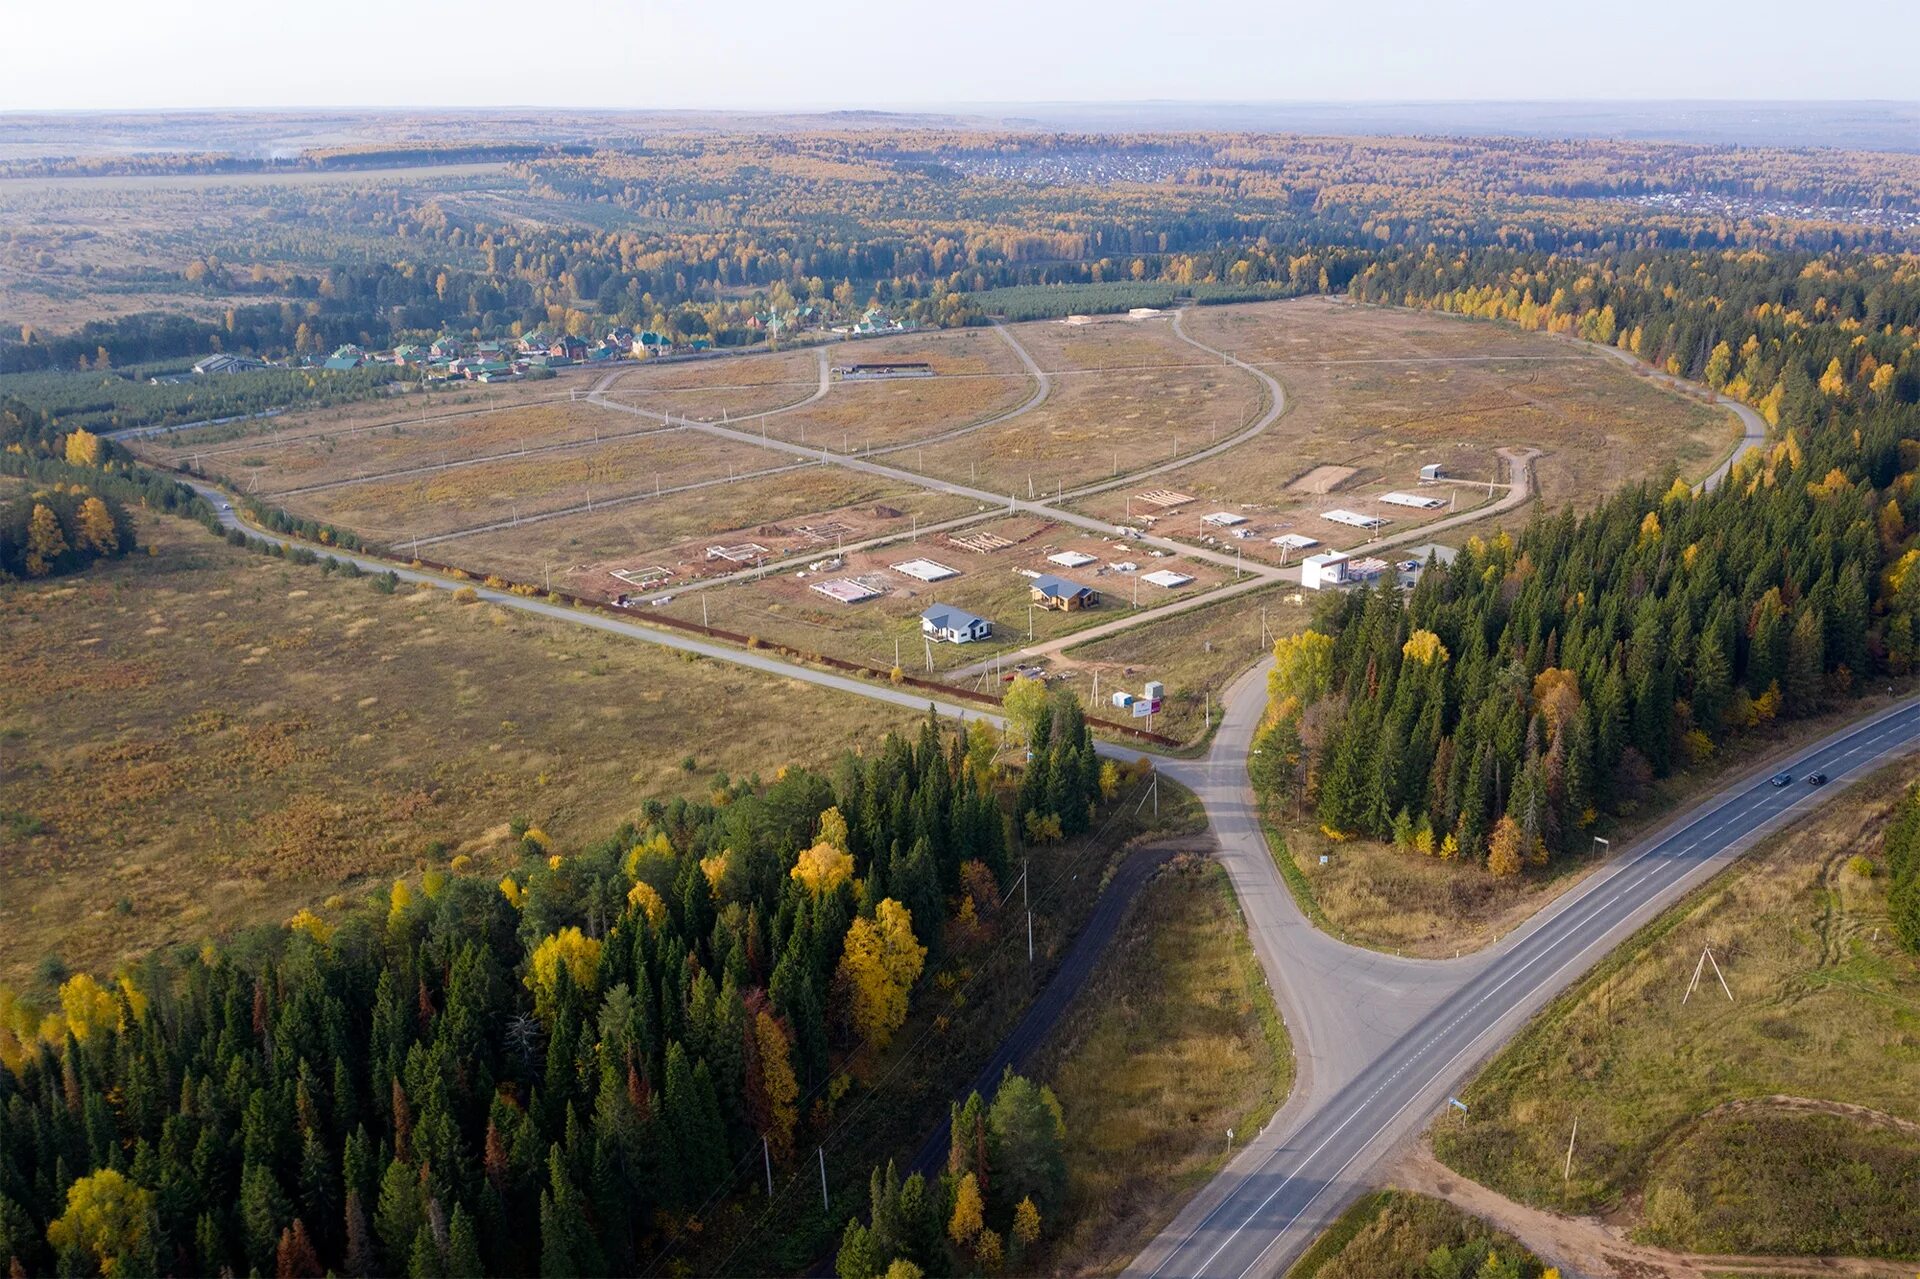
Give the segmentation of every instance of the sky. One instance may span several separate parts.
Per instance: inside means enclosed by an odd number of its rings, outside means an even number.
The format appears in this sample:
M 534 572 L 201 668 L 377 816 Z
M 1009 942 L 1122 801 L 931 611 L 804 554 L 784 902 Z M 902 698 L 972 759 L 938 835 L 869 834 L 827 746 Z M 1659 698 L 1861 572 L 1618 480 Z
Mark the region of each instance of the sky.
M 1854 0 L 1827 6 L 1800 0 L 1619 0 L 1607 5 L 1541 0 L 1098 0 L 917 0 L 821 5 L 791 0 L 638 0 L 606 5 L 528 3 L 524 0 L 340 0 L 298 5 L 282 0 L 92 0 L 78 7 L 21 1 L 5 5 L 0 110 L 344 106 L 814 109 L 1001 102 L 1760 99 L 1913 99 L 1920 96 L 1920 0 Z

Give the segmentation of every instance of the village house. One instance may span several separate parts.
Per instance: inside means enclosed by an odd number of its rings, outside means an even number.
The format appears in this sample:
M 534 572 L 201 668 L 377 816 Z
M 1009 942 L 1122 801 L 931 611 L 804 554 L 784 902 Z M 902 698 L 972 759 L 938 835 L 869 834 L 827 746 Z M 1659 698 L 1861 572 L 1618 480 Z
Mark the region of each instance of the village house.
M 1033 579 L 1030 593 L 1032 601 L 1044 608 L 1065 612 L 1078 611 L 1098 606 L 1100 599 L 1099 593 L 1092 588 L 1054 575 L 1042 575 Z
M 992 635 L 993 627 L 991 621 L 955 607 L 936 603 L 922 612 L 921 621 L 923 633 L 933 639 L 953 643 L 967 643 L 988 638 Z

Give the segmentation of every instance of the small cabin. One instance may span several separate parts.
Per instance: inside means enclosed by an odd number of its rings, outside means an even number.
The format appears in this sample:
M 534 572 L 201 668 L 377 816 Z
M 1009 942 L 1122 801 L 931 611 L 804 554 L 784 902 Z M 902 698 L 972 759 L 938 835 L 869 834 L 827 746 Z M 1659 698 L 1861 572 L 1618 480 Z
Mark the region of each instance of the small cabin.
M 935 640 L 954 643 L 968 643 L 992 637 L 993 628 L 992 621 L 955 607 L 935 603 L 920 614 L 923 634 Z

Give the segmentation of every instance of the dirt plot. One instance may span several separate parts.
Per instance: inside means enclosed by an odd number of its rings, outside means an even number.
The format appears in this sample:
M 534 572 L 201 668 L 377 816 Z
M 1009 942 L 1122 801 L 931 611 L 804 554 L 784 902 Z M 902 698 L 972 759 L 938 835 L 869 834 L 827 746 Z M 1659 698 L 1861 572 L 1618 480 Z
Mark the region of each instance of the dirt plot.
M 1030 376 L 1012 375 L 888 379 L 836 383 L 822 400 L 764 420 L 763 427 L 775 437 L 843 451 L 883 447 L 963 428 L 1016 408 L 1030 397 L 1034 384 Z M 891 460 L 912 459 L 914 454 L 902 453 Z
M 0 861 L 0 981 L 24 990 L 41 955 L 56 951 L 71 968 L 102 973 L 153 946 L 285 919 L 294 910 L 466 852 L 484 869 L 519 859 L 507 825 L 517 815 L 538 823 L 563 851 L 606 836 L 649 796 L 704 795 L 715 772 L 767 774 L 790 760 L 826 760 L 912 718 L 908 713 L 721 663 L 684 660 L 648 644 L 480 604 L 462 606 L 446 591 L 384 595 L 362 580 L 236 550 L 184 520 L 143 517 L 140 538 L 158 553 L 109 562 L 71 578 L 0 586 L 0 806 L 14 819 Z
M 499 520 L 563 509 L 736 474 L 743 474 L 781 465 L 783 460 L 755 447 L 713 438 L 695 431 L 670 431 L 635 439 L 580 444 L 556 452 L 488 462 L 388 480 L 378 480 L 294 496 L 284 503 L 289 510 L 384 540 L 452 532 Z
M 1155 514 L 1155 509 L 1135 500 L 1124 522 L 1142 525 L 1156 535 L 1175 538 L 1273 565 L 1298 563 L 1302 555 L 1336 548 L 1362 554 L 1371 539 L 1401 535 L 1492 501 L 1485 486 L 1417 485 L 1383 478 L 1360 489 L 1347 489 L 1333 494 L 1302 497 L 1292 494 L 1278 502 L 1216 505 L 1195 503 L 1168 514 Z M 1381 501 L 1381 494 L 1406 491 L 1442 502 L 1436 508 L 1411 508 Z M 1336 511 L 1383 519 L 1387 523 L 1372 531 L 1324 517 Z M 1271 539 L 1286 533 L 1311 537 L 1319 544 L 1304 551 L 1276 547 Z M 1207 525 L 1204 518 L 1222 510 L 1245 517 L 1246 523 L 1224 529 Z M 1087 506 L 1118 517 L 1107 494 Z M 1395 549 L 1380 552 L 1383 558 L 1393 558 Z M 1492 491 L 1494 498 L 1506 492 L 1503 486 Z
M 1243 372 L 1224 365 L 1186 369 L 1108 370 L 1055 378 L 1050 398 L 1031 413 L 960 439 L 897 456 L 913 469 L 998 492 L 1043 495 L 1165 460 L 1240 429 L 1257 415 L 1263 401 L 1260 387 Z
M 1190 308 L 1182 323 L 1188 335 L 1249 362 L 1403 359 L 1410 355 L 1432 358 L 1469 358 L 1566 355 L 1567 349 L 1510 326 L 1462 321 L 1457 317 L 1410 309 L 1360 307 L 1336 298 L 1314 297 L 1293 300 Z
M 1155 483 L 1197 496 L 1197 507 L 1258 510 L 1290 530 L 1316 536 L 1313 517 L 1332 506 L 1365 511 L 1365 496 L 1390 490 L 1423 491 L 1453 500 L 1446 486 L 1419 490 L 1419 468 L 1440 462 L 1460 484 L 1459 508 L 1487 497 L 1484 480 L 1508 478 L 1494 451 L 1504 445 L 1543 449 L 1534 472 L 1547 502 L 1589 504 L 1613 488 L 1672 464 L 1692 476 L 1704 473 L 1732 442 L 1736 430 L 1731 415 L 1662 390 L 1606 359 L 1550 339 L 1447 317 L 1358 308 L 1315 300 L 1195 310 L 1188 331 L 1247 354 L 1364 352 L 1364 356 L 1273 365 L 1287 392 L 1288 410 L 1261 438 L 1220 458 L 1155 477 Z M 1127 493 L 1118 491 L 1089 500 L 1083 509 L 1109 519 L 1125 515 Z M 1330 467 L 1353 471 L 1336 491 L 1323 495 L 1298 491 L 1334 474 Z M 1532 353 L 1544 359 L 1462 360 L 1472 352 Z M 1394 532 L 1423 517 L 1416 511 L 1388 507 Z M 1345 548 L 1365 539 L 1356 529 L 1330 541 Z
M 1170 317 L 1139 321 L 1111 318 L 1080 326 L 1052 321 L 1016 325 L 1011 330 L 1044 371 L 1069 374 L 1088 370 L 1179 365 L 1218 366 L 1218 359 L 1181 339 L 1173 332 Z
M 646 410 L 704 420 L 716 420 L 766 412 L 803 402 L 817 391 L 819 384 L 819 358 L 813 351 L 792 351 L 686 361 L 638 362 L 624 366 L 606 394 L 609 399 Z
M 1033 609 L 1032 638 L 1041 641 L 1075 632 L 1131 610 L 1136 592 L 1141 606 L 1190 595 L 1220 583 L 1223 572 L 1173 557 L 1153 559 L 1071 528 L 1024 515 L 967 526 L 965 533 L 990 532 L 1014 544 L 1005 550 L 984 554 L 962 549 L 943 537 L 928 537 L 841 556 L 839 567 L 790 570 L 676 599 L 667 609 L 675 615 L 716 625 L 796 649 L 891 666 L 897 641 L 903 666 L 911 673 L 925 673 L 929 654 L 920 634 L 919 614 L 935 602 L 961 608 L 994 622 L 993 639 L 961 645 L 934 643 L 931 652 L 934 672 L 951 670 L 1027 644 L 1033 574 L 1054 574 L 1093 588 L 1104 597 L 1098 608 L 1070 613 Z M 1173 591 L 1149 585 L 1111 567 L 1123 559 L 1138 562 L 1138 574 L 1172 565 L 1195 580 Z M 813 589 L 815 583 L 853 578 L 879 588 L 878 598 L 842 605 Z M 892 567 L 912 558 L 928 558 L 957 571 L 955 577 L 925 583 Z M 1097 561 L 1071 570 L 1049 562 L 1047 556 L 1071 550 L 1094 556 Z
M 827 348 L 828 359 L 833 366 L 890 361 L 923 361 L 932 365 L 936 375 L 972 375 L 995 374 L 1023 376 L 1026 368 L 1007 341 L 988 329 L 933 330 L 843 343 Z M 1029 326 L 1019 326 L 1016 330 L 1023 340 Z
M 706 545 L 755 541 L 778 546 L 755 532 L 759 527 L 828 517 L 880 503 L 901 511 L 896 527 L 909 530 L 915 517 L 924 525 L 976 509 L 965 499 L 937 496 L 884 479 L 813 464 L 777 475 L 747 479 L 690 492 L 641 499 L 609 509 L 583 512 L 442 542 L 438 558 L 467 567 L 528 580 L 542 580 L 550 567 L 556 581 L 590 593 L 631 591 L 610 578 L 611 569 L 656 565 L 668 551 L 683 547 L 692 558 L 674 559 L 676 578 L 720 573 L 724 566 L 704 560 Z
M 264 457 L 274 448 L 299 442 L 312 446 L 318 437 L 334 438 L 343 447 L 367 433 L 395 426 L 414 427 L 463 422 L 490 410 L 506 411 L 567 400 L 588 385 L 578 374 L 571 377 L 528 382 L 485 384 L 458 382 L 426 392 L 415 390 L 368 402 L 291 411 L 278 415 L 140 438 L 131 443 L 137 454 L 162 464 L 176 465 L 192 457 L 202 458 L 215 471 L 235 467 L 234 457 Z
M 204 459 L 204 469 L 230 477 L 263 497 L 311 485 L 378 476 L 389 472 L 570 443 L 590 444 L 602 436 L 654 429 L 658 426 L 587 402 L 563 399 L 483 413 L 397 421 L 385 426 L 339 434 L 311 434 L 275 441 L 275 447 L 225 453 Z

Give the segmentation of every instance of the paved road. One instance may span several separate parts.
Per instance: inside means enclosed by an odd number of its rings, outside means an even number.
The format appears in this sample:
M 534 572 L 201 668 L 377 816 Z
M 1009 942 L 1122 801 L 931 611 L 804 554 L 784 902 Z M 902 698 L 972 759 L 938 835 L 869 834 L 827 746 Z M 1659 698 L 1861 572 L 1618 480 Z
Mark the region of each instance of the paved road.
M 1300 1057 L 1294 1095 L 1273 1122 L 1136 1260 L 1128 1273 L 1147 1276 L 1240 1276 L 1274 1274 L 1291 1261 L 1365 1186 L 1369 1172 L 1394 1144 L 1428 1122 L 1479 1063 L 1550 999 L 1638 927 L 1765 834 L 1890 758 L 1920 747 L 1920 697 L 1746 776 L 1626 849 L 1527 925 L 1485 952 L 1452 961 L 1412 961 L 1346 946 L 1316 929 L 1301 915 L 1267 854 L 1242 764 L 1263 702 L 1264 663 L 1235 687 L 1220 737 L 1204 761 L 1160 761 L 1161 771 L 1195 789 L 1208 809 L 1253 938 Z M 1766 779 L 1778 767 L 1799 778 L 1821 769 L 1833 780 L 1818 790 L 1800 781 L 1775 789 Z

